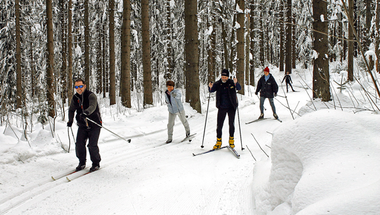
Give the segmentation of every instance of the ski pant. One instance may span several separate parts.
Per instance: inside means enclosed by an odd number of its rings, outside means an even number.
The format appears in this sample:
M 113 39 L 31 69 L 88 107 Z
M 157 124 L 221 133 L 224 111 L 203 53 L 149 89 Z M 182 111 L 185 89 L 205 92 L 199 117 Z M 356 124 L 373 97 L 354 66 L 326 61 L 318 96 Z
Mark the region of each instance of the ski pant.
M 99 164 L 101 160 L 100 153 L 99 155 L 98 141 L 101 129 L 98 127 L 96 127 L 88 129 L 85 127 L 79 127 L 78 130 L 76 141 L 76 155 L 79 160 L 80 164 L 85 164 L 86 162 L 86 143 L 88 138 L 88 143 L 87 147 L 88 147 L 91 160 L 93 164 Z
M 292 90 L 293 92 L 294 90 L 294 89 L 291 84 L 290 82 L 286 82 L 286 89 L 288 93 L 288 86 L 289 84 Z
M 186 131 L 186 133 L 190 133 L 190 128 L 186 118 L 185 111 L 180 111 L 179 113 L 175 113 L 175 114 L 169 112 L 168 122 L 167 126 L 168 132 L 168 140 L 172 140 L 173 132 L 173 128 L 175 124 L 175 119 L 177 115 L 182 123 Z
M 230 137 L 234 137 L 235 128 L 234 123 L 235 119 L 236 109 L 235 108 L 231 108 L 229 109 L 218 109 L 217 122 L 217 138 L 221 138 L 222 136 L 222 130 L 225 118 L 228 112 L 229 126 L 229 131 Z
M 266 98 L 267 97 L 260 97 L 260 110 L 263 115 L 264 113 L 264 102 Z M 274 99 L 272 98 L 268 98 L 270 102 L 271 107 L 274 115 L 275 113 L 276 115 L 276 109 L 274 103 Z

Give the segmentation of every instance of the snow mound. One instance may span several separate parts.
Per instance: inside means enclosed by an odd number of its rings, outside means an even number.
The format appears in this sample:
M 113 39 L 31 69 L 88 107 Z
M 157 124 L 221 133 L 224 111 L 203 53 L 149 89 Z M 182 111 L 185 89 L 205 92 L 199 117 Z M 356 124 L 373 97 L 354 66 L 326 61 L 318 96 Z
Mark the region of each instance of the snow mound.
M 372 114 L 355 114 L 332 110 L 322 110 L 305 115 L 298 119 L 283 125 L 276 130 L 273 136 L 272 144 L 271 161 L 261 161 L 271 163 L 270 173 L 254 169 L 254 179 L 256 174 L 269 175 L 266 182 L 254 182 L 254 200 L 258 214 L 308 214 L 343 214 L 347 215 L 368 214 L 377 214 L 380 209 L 380 170 L 379 166 L 380 158 L 380 144 L 378 132 L 380 125 L 380 116 Z M 264 165 L 259 163 L 255 165 L 259 167 Z

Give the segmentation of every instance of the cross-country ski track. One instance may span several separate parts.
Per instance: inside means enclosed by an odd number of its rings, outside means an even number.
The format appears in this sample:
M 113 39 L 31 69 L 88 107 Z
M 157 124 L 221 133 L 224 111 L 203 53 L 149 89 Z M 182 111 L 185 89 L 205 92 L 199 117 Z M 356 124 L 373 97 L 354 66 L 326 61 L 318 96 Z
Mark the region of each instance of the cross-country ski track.
M 258 98 L 253 97 L 239 96 L 240 101 L 239 112 L 244 151 L 241 150 L 238 115 L 235 121 L 235 149 L 241 156 L 238 160 L 227 148 L 196 157 L 191 154 L 211 149 L 216 139 L 216 123 L 217 111 L 214 98 L 211 99 L 204 143 L 204 148 L 201 148 L 207 101 L 202 104 L 203 114 L 198 114 L 185 103 L 186 114 L 193 117 L 188 118 L 192 133 L 198 133 L 192 141 L 179 143 L 183 138 L 185 130 L 177 117 L 174 129 L 173 143 L 165 144 L 166 138 L 167 111 L 165 106 L 150 108 L 129 117 L 124 117 L 122 122 L 113 123 L 105 117 L 103 125 L 124 137 L 133 137 L 131 144 L 102 129 L 99 144 L 102 159 L 101 170 L 82 176 L 88 170 L 91 163 L 88 157 L 86 169 L 68 176 L 70 183 L 65 176 L 53 181 L 51 177 L 62 175 L 73 170 L 77 164 L 73 145 L 70 153 L 55 154 L 38 158 L 22 165 L 41 166 L 38 170 L 24 177 L 22 172 L 6 173 L 16 178 L 12 189 L 4 190 L 0 197 L 0 214 L 190 214 L 252 214 L 254 210 L 252 198 L 252 172 L 255 162 L 246 146 L 251 150 L 256 159 L 268 159 L 251 136 L 252 132 L 269 155 L 271 150 L 264 145 L 270 145 L 272 132 L 279 126 L 292 119 L 288 110 L 276 102 L 277 112 L 283 123 L 275 120 L 267 120 L 246 125 L 245 123 L 253 120 L 259 116 Z M 289 95 L 294 98 L 289 106 L 295 107 L 299 101 L 306 100 L 306 94 L 296 93 Z M 228 118 L 226 118 L 223 130 L 223 146 L 228 145 Z M 268 101 L 266 101 L 266 118 L 273 118 Z M 67 141 L 67 134 L 63 132 L 59 135 L 63 141 Z M 151 122 L 147 122 L 145 114 L 151 115 Z M 284 103 L 286 99 L 278 98 Z M 300 95 L 304 98 L 295 98 Z

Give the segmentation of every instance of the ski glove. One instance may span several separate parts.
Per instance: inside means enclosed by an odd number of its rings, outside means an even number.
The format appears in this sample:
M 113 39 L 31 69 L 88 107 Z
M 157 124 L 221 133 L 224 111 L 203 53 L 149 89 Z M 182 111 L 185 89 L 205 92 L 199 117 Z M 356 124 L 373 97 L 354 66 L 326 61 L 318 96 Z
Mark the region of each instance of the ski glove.
M 79 115 L 82 120 L 85 120 L 86 118 L 86 114 L 82 113 L 79 114 L 81 115 Z
M 68 123 L 67 121 L 67 127 L 72 127 L 73 121 L 69 121 Z

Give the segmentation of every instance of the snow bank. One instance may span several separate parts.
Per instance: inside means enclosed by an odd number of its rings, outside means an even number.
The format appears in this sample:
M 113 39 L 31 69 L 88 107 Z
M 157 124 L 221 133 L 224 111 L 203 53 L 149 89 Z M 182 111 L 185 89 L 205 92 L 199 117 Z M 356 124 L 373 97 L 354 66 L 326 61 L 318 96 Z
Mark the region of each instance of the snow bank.
M 355 114 L 332 110 L 320 110 L 306 115 L 296 120 L 284 124 L 274 132 L 272 143 L 271 161 L 262 161 L 257 163 L 254 172 L 254 179 L 269 174 L 266 181 L 254 181 L 254 199 L 257 214 L 340 214 L 350 215 L 365 214 L 377 214 L 380 209 L 380 170 L 379 166 L 380 158 L 380 145 L 379 138 L 380 116 L 372 114 Z M 261 167 L 266 165 L 271 165 L 270 169 Z

